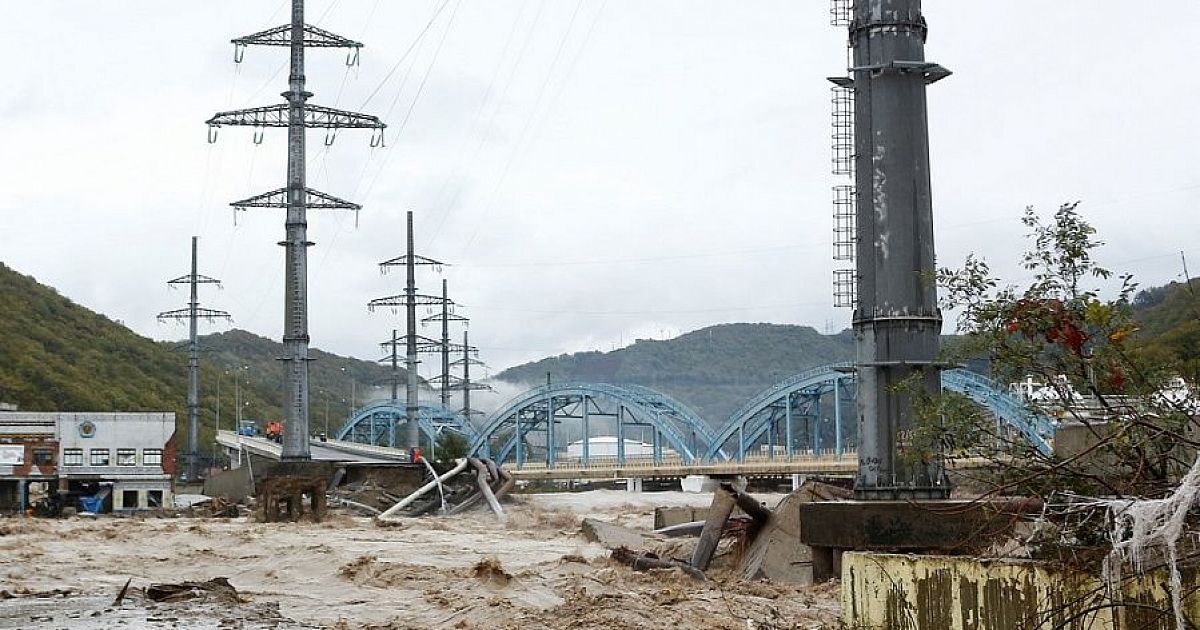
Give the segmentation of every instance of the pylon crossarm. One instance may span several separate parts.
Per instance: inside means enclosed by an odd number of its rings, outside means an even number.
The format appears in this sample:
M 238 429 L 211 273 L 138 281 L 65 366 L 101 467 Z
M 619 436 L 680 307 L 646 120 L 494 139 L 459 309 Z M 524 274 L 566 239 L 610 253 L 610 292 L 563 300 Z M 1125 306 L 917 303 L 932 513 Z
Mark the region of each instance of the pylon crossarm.
M 324 210 L 348 210 L 357 211 L 362 209 L 361 205 L 306 187 L 305 191 L 306 201 L 305 205 L 307 209 Z M 229 204 L 236 209 L 261 208 L 288 208 L 287 189 L 281 188 Z
M 195 309 L 196 317 L 212 321 L 218 319 L 232 319 L 229 313 L 213 309 L 198 307 Z M 158 314 L 157 319 L 161 321 L 172 320 L 185 320 L 191 318 L 192 309 L 187 308 L 163 312 Z
M 404 346 L 410 338 L 406 335 L 396 337 L 394 340 L 389 340 L 379 343 L 380 347 L 387 349 L 396 346 Z M 413 337 L 417 344 L 435 344 L 439 343 L 438 341 L 419 335 L 414 335 Z
M 426 323 L 442 321 L 444 319 L 447 321 L 460 321 L 465 322 L 469 321 L 469 318 L 449 312 L 445 317 L 441 313 L 437 313 L 432 315 L 425 317 L 420 320 L 422 323 Z
M 303 27 L 303 43 L 304 47 L 321 48 L 362 48 L 364 44 L 305 23 Z M 231 40 L 238 48 L 253 45 L 286 47 L 291 45 L 291 25 L 287 24 L 262 31 Z
M 471 358 L 469 361 L 470 365 L 484 366 L 487 364 L 476 358 Z M 451 367 L 464 365 L 468 362 L 462 359 L 458 359 L 450 362 Z M 470 351 L 478 357 L 478 348 L 471 347 Z
M 477 349 L 473 347 L 466 348 L 461 344 L 455 343 L 451 343 L 447 344 L 449 350 L 448 351 L 452 353 L 461 353 L 467 350 L 477 352 Z M 435 344 L 437 352 L 440 352 L 443 345 L 439 340 Z
M 441 384 L 443 389 L 451 389 L 455 386 L 463 382 L 462 378 L 452 375 L 435 375 L 427 379 L 427 382 L 431 384 Z M 446 384 L 442 382 L 446 380 Z
M 491 386 L 483 383 L 475 382 L 460 382 L 444 388 L 449 391 L 462 391 L 466 390 L 473 391 L 494 391 Z
M 368 304 L 368 309 L 373 312 L 377 308 L 396 308 L 407 307 L 409 296 L 401 294 L 371 300 Z M 412 296 L 414 306 L 441 306 L 443 303 L 443 297 L 416 294 Z
M 199 274 L 195 275 L 195 282 L 198 284 L 220 284 L 220 280 Z M 190 284 L 192 281 L 192 275 L 184 275 L 169 281 L 168 281 L 167 285 Z
M 408 255 L 402 255 L 395 258 L 379 263 L 382 273 L 387 273 L 388 268 L 408 265 Z M 441 262 L 424 256 L 413 255 L 413 265 L 424 265 L 437 267 L 439 271 L 445 264 Z
M 377 117 L 370 115 L 322 106 L 305 104 L 303 109 L 304 113 L 304 127 L 311 128 L 340 129 L 345 128 L 370 129 L 381 131 L 387 126 Z M 289 126 L 289 104 L 281 104 L 217 113 L 205 123 L 211 128 L 218 128 L 222 126 L 241 126 L 285 128 Z

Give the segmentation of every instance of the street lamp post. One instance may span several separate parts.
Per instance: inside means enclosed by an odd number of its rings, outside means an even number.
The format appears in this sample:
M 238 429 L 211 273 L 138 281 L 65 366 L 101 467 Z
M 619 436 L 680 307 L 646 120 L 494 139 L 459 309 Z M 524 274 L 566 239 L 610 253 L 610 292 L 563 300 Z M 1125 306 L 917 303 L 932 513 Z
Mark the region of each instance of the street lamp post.
M 221 379 L 223 374 L 227 373 L 226 369 L 218 372 L 217 376 L 216 393 L 217 398 L 216 411 L 216 429 L 218 433 L 221 428 L 220 418 L 221 416 Z M 236 433 L 236 426 L 235 431 Z
M 240 430 L 243 418 L 243 404 L 240 395 L 240 384 L 244 372 L 248 370 L 248 366 L 244 365 L 235 369 L 235 432 Z
M 351 385 L 350 409 L 352 414 L 356 406 L 356 382 L 351 371 L 346 367 L 340 367 L 340 371 L 350 379 Z

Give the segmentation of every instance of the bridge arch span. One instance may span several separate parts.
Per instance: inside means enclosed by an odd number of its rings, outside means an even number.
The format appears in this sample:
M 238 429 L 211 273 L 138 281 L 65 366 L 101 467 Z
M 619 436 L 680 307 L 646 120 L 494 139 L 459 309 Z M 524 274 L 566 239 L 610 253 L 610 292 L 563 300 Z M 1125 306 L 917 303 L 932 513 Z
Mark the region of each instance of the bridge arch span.
M 406 423 L 406 403 L 401 400 L 380 400 L 355 410 L 334 435 L 334 439 L 395 448 L 404 446 L 404 427 Z M 444 431 L 451 431 L 461 434 L 469 441 L 476 437 L 475 428 L 460 415 L 440 406 L 420 405 L 418 412 L 418 421 L 421 433 L 429 444 L 435 444 L 439 435 Z
M 856 381 L 852 364 L 845 363 L 819 367 L 790 377 L 755 396 L 732 415 L 716 432 L 704 457 L 711 461 L 730 459 L 742 461 L 748 456 L 790 456 L 797 453 L 816 454 L 841 454 L 855 447 L 857 438 Z M 942 371 L 942 385 L 944 389 L 964 394 L 988 410 L 1000 426 L 1006 426 L 1017 432 L 1042 453 L 1050 454 L 1054 425 L 1047 417 L 1032 410 L 1023 401 L 989 378 L 963 369 Z
M 469 447 L 469 453 L 489 456 L 500 462 L 512 460 L 518 468 L 533 460 L 552 465 L 566 457 L 587 465 L 596 460 L 609 460 L 624 464 L 627 458 L 652 458 L 656 462 L 677 458 L 687 463 L 699 460 L 712 439 L 712 431 L 695 412 L 665 394 L 641 386 L 592 383 L 561 383 L 537 387 L 517 396 L 486 418 Z

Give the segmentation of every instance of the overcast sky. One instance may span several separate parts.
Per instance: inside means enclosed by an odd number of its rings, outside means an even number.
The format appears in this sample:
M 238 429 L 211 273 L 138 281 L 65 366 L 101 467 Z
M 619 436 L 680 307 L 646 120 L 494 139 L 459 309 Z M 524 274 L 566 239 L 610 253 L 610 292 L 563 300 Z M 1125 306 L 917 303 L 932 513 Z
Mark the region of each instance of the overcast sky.
M 845 31 L 829 27 L 826 0 L 309 0 L 310 22 L 366 43 L 359 68 L 347 71 L 341 51 L 309 51 L 310 102 L 378 114 L 389 124 L 386 149 L 371 149 L 365 133 L 344 131 L 327 151 L 320 131 L 310 133 L 310 186 L 364 204 L 357 228 L 353 214 L 310 214 L 310 320 L 314 346 L 369 359 L 403 316 L 366 311 L 368 299 L 401 292 L 402 274 L 380 276 L 376 263 L 402 253 L 405 209 L 416 212 L 418 253 L 445 261 L 452 297 L 467 307 L 473 340 L 494 370 L 550 354 L 612 347 L 723 322 L 765 321 L 839 330 L 849 325 L 849 311 L 831 307 L 829 76 L 845 73 Z M 231 311 L 238 326 L 277 339 L 282 329 L 283 215 L 271 209 L 234 216 L 226 203 L 284 185 L 284 131 L 273 130 L 256 146 L 249 129 L 225 128 L 210 146 L 203 122 L 216 111 L 278 103 L 286 82 L 284 49 L 253 47 L 237 66 L 229 40 L 286 21 L 281 0 L 210 0 L 191 2 L 41 0 L 8 10 L 0 24 L 0 261 L 155 339 L 179 338 L 185 329 L 156 323 L 155 313 L 184 306 L 186 292 L 168 290 L 164 281 L 187 272 L 189 236 L 201 236 L 201 272 L 224 279 L 224 291 L 205 290 L 203 305 Z M 1200 16 L 1195 0 L 1162 0 L 1151 13 L 1111 0 L 973 2 L 926 0 L 927 56 L 956 73 L 929 89 L 933 184 L 939 263 L 954 264 L 975 251 L 1011 280 L 1024 242 L 1018 215 L 1030 203 L 1049 213 L 1062 201 L 1077 200 L 1106 241 L 1103 261 L 1151 286 L 1181 277 L 1180 249 L 1200 268 L 1196 109 L 1200 87 L 1184 54 Z M 425 268 L 418 279 L 422 292 L 437 293 L 441 277 Z

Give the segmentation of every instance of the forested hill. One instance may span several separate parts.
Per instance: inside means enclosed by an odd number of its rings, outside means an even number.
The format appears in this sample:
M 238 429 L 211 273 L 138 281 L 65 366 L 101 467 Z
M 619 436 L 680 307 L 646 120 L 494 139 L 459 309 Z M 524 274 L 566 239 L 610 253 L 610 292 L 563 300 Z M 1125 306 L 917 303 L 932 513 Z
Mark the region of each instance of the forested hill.
M 1167 285 L 1144 290 L 1137 294 L 1134 303 L 1137 318 L 1142 326 L 1136 337 L 1139 349 L 1149 359 L 1160 365 L 1168 365 L 1179 371 L 1194 382 L 1200 381 L 1200 279 L 1193 279 L 1189 282 L 1173 282 Z
M 160 343 L 136 334 L 123 325 L 75 303 L 50 288 L 0 263 L 0 402 L 15 403 L 23 410 L 46 411 L 175 411 L 181 430 L 186 417 L 186 352 L 180 351 L 181 342 Z M 211 444 L 217 404 L 217 378 L 221 377 L 222 425 L 230 429 L 235 409 L 234 367 L 246 366 L 239 389 L 249 418 L 277 417 L 280 410 L 282 374 L 276 358 L 282 354 L 281 344 L 243 331 L 237 330 L 202 338 L 201 403 L 202 444 Z M 361 385 L 383 380 L 389 370 L 374 363 L 312 351 L 317 360 L 310 364 L 312 395 L 311 412 L 314 428 L 322 427 L 327 400 L 332 424 L 345 417 L 349 404 L 352 377 Z
M 711 424 L 720 424 L 741 404 L 755 394 L 778 381 L 809 368 L 852 359 L 854 350 L 852 336 L 847 332 L 824 336 L 808 326 L 739 323 L 713 326 L 694 331 L 670 340 L 640 340 L 630 346 L 610 352 L 584 352 L 549 358 L 511 368 L 498 374 L 496 379 L 533 385 L 544 383 L 548 371 L 554 381 L 566 380 L 638 384 L 662 391 L 694 409 Z

